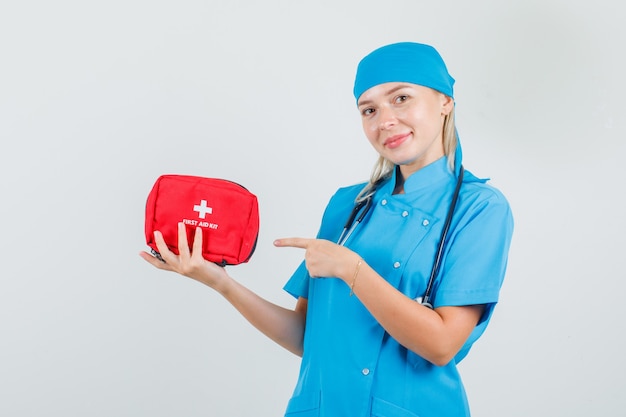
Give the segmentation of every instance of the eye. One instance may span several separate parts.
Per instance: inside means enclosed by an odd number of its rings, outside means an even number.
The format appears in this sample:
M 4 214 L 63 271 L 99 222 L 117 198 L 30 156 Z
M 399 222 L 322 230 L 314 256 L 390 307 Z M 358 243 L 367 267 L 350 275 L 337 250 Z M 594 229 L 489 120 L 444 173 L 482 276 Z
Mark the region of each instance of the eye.
M 401 103 L 406 101 L 410 97 L 407 95 L 400 95 L 396 97 L 395 100 L 396 103 Z
M 362 116 L 369 116 L 371 115 L 376 111 L 372 108 L 366 108 L 362 110 L 361 113 Z

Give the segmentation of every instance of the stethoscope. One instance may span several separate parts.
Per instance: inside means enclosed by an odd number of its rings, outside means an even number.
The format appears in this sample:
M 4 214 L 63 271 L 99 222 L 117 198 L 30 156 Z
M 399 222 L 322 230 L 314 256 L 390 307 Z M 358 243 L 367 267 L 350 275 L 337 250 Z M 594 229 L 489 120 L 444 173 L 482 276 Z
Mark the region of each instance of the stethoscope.
M 455 210 L 464 174 L 464 167 L 461 165 L 455 188 L 445 221 L 438 246 L 430 276 L 427 285 L 426 290 L 423 296 L 416 298 L 416 301 L 422 305 L 432 309 L 433 307 L 430 302 L 434 281 L 439 271 L 441 263 L 443 251 L 453 215 Z M 374 191 L 368 197 L 358 202 L 354 207 L 347 221 L 337 242 L 338 245 L 344 246 L 346 242 L 356 228 L 363 220 L 372 206 Z

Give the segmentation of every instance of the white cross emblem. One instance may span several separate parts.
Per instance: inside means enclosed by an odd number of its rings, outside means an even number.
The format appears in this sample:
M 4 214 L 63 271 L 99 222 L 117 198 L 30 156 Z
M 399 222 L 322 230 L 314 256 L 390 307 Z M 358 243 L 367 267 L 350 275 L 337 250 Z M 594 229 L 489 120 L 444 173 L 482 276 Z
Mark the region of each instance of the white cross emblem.
M 192 210 L 198 212 L 198 214 L 199 218 L 204 219 L 205 219 L 207 213 L 212 215 L 212 208 L 207 206 L 207 201 L 205 200 L 201 200 L 200 205 L 194 205 L 194 209 Z

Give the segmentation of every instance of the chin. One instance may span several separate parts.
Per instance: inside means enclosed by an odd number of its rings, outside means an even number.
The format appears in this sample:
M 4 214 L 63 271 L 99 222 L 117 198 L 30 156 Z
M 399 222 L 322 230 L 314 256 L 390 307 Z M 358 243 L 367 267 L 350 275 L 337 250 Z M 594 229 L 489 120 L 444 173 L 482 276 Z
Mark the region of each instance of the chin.
M 418 160 L 418 158 L 410 158 L 412 159 L 394 160 L 396 161 L 391 160 L 397 165 L 402 165 L 400 166 L 407 165 L 411 165 L 415 164 Z

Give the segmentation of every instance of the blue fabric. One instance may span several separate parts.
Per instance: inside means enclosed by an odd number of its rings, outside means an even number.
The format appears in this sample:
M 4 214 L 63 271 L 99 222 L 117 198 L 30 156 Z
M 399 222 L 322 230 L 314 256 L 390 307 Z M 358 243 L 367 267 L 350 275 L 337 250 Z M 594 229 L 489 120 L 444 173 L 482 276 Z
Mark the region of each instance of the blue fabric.
M 486 328 L 498 298 L 505 271 L 513 226 L 512 215 L 507 201 L 499 191 L 467 172 L 451 227 L 440 273 L 434 285 L 433 307 L 486 304 L 485 313 L 458 356 L 445 366 L 436 366 L 404 347 L 390 337 L 356 297 L 349 297 L 349 287 L 342 281 L 331 277 L 311 279 L 302 263 L 283 288 L 296 297 L 306 297 L 308 301 L 303 357 L 298 381 L 285 416 L 384 416 L 456 417 L 469 416 L 469 409 L 462 382 L 456 366 Z M 348 240 L 347 245 L 393 286 L 412 299 L 422 296 L 428 280 L 439 238 L 456 181 L 455 176 L 447 167 L 447 161 L 444 157 L 413 174 L 404 183 L 405 194 L 393 195 L 395 175 L 380 186 L 374 196 L 372 209 L 363 222 Z M 355 197 L 365 184 L 359 184 L 338 190 L 331 199 L 324 213 L 318 237 L 336 242 L 353 205 Z
M 454 97 L 453 87 L 455 80 L 451 77 L 443 60 L 438 52 L 432 46 L 413 42 L 402 42 L 384 46 L 375 50 L 362 59 L 358 66 L 353 92 L 357 102 L 362 93 L 374 86 L 389 82 L 406 82 L 425 86 L 441 92 L 450 97 Z

